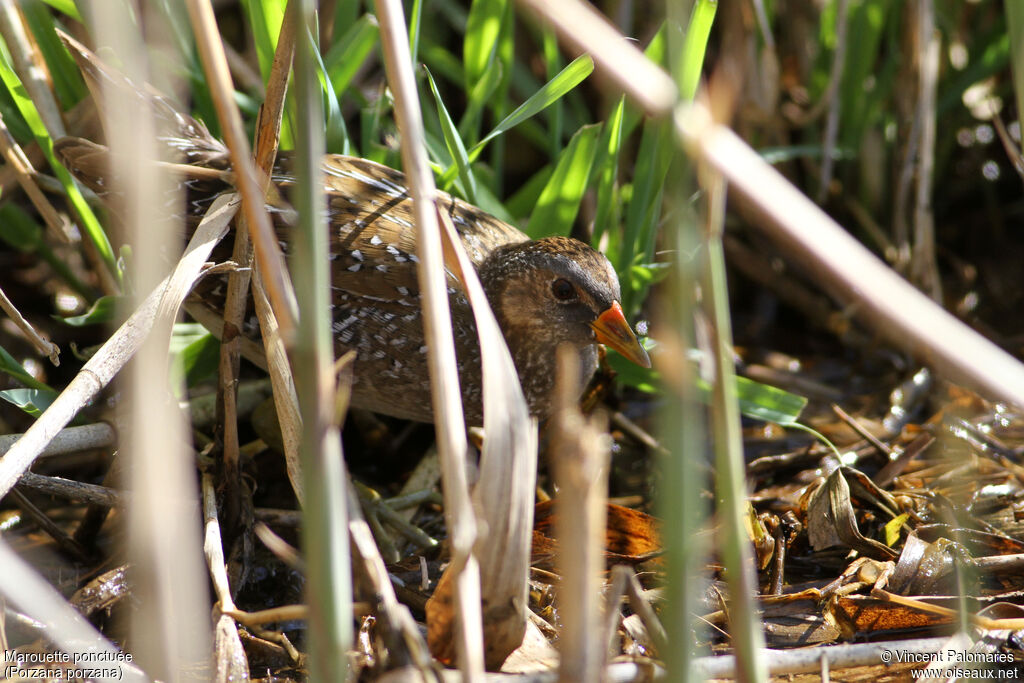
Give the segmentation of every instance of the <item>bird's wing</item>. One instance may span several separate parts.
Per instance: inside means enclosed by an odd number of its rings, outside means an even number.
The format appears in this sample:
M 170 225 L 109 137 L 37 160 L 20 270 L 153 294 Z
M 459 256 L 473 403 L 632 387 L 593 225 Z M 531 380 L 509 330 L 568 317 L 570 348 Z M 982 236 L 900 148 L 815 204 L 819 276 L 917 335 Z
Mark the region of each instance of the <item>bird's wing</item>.
M 369 160 L 330 154 L 324 158 L 322 165 L 328 202 L 332 267 L 332 284 L 336 292 L 345 292 L 349 295 L 391 301 L 403 299 L 410 301 L 418 297 L 419 289 L 414 264 L 418 262 L 413 212 L 404 174 Z M 523 233 L 474 207 L 443 192 L 438 192 L 437 205 L 451 216 L 475 265 L 479 265 L 496 246 L 527 240 Z M 287 192 L 294 182 L 289 159 L 285 156 L 275 170 L 275 182 Z M 449 286 L 457 286 L 457 282 L 449 275 Z

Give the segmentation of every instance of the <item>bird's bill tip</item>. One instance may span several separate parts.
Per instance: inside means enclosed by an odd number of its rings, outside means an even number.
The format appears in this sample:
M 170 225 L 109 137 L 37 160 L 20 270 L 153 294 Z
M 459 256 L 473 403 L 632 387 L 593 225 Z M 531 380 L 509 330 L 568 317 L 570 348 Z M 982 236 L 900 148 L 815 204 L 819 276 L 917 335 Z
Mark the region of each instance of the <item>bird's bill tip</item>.
M 625 318 L 620 304 L 616 301 L 595 320 L 591 325 L 596 334 L 597 341 L 613 349 L 629 360 L 645 368 L 651 368 L 651 361 L 646 351 L 640 343 Z

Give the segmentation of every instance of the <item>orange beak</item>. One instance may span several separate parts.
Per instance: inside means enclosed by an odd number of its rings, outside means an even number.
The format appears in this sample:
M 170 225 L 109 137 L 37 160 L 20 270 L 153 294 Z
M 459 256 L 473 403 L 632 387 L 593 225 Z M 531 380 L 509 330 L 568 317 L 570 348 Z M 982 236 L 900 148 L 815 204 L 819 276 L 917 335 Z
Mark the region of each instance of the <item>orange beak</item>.
M 606 310 L 590 325 L 596 334 L 597 341 L 613 349 L 629 360 L 645 368 L 650 368 L 651 364 L 648 354 L 639 342 L 625 318 L 619 302 L 615 302 Z

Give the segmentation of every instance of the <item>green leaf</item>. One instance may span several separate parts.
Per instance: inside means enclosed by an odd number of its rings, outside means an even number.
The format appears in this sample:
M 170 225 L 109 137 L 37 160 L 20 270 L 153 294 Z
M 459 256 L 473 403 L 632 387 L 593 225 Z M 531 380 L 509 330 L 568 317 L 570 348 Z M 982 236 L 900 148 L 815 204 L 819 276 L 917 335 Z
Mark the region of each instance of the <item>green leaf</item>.
M 104 296 L 96 300 L 87 312 L 80 315 L 57 319 L 71 327 L 81 327 L 91 325 L 113 323 L 116 319 L 118 306 L 126 300 L 122 297 Z
M 749 417 L 785 425 L 796 422 L 808 401 L 806 398 L 783 390 L 742 377 L 736 377 L 737 387 L 737 395 L 741 412 Z
M 667 174 L 675 150 L 674 135 L 670 121 L 650 120 L 646 121 L 643 127 L 639 149 L 634 165 L 635 173 L 632 185 L 632 192 L 626 211 L 623 233 L 619 253 L 613 264 L 623 281 L 622 305 L 627 314 L 633 314 L 647 293 L 641 282 L 635 283 L 629 278 L 633 264 L 653 261 L 657 225 L 661 210 L 661 200 Z
M 43 0 L 47 5 L 81 23 L 83 19 L 74 1 L 75 0 Z
M 786 426 L 795 426 L 808 400 L 804 397 L 742 377 L 736 377 L 736 392 L 740 410 L 746 417 L 775 423 Z M 609 352 L 606 357 L 609 364 L 616 373 L 618 381 L 648 393 L 660 392 L 661 380 L 657 371 L 640 367 L 616 353 Z M 698 380 L 697 385 L 701 401 L 707 405 L 711 396 L 710 386 L 702 380 Z M 657 345 L 648 338 L 642 338 L 645 348 L 656 353 Z
M 463 79 L 460 85 L 466 97 L 466 107 L 459 124 L 460 134 L 468 146 L 479 140 L 484 111 L 489 109 L 496 118 L 502 118 L 507 112 L 507 96 L 511 70 L 514 62 L 513 5 L 507 0 L 474 0 L 466 20 L 466 29 L 463 45 Z M 500 145 L 494 149 L 491 161 L 500 167 L 502 151 Z M 500 185 L 500 178 L 495 179 Z
M 284 16 L 286 4 L 286 0 L 243 0 L 242 4 L 249 18 L 250 29 L 255 43 L 260 70 L 264 83 L 268 80 Z
M 287 5 L 287 0 L 243 0 L 242 4 L 249 22 L 250 29 L 256 49 L 262 83 L 268 83 Z M 294 103 L 290 90 L 286 95 L 287 104 L 279 136 L 280 150 L 291 150 L 294 145 Z M 259 103 L 251 100 L 246 94 L 235 91 L 234 99 L 243 112 L 257 111 Z M 208 89 L 204 75 L 196 77 L 200 96 L 198 104 L 205 105 Z M 216 117 L 210 122 L 216 124 Z
M 591 168 L 597 148 L 597 141 L 601 131 L 601 124 L 593 124 L 579 129 L 560 156 L 550 179 L 542 192 L 525 231 L 533 239 L 554 235 L 568 235 L 577 216 L 583 195 L 589 181 Z
M 460 87 L 464 77 L 464 70 L 461 63 L 455 55 L 440 45 L 428 44 L 420 48 L 423 63 L 429 67 L 433 73 L 447 81 Z
M 757 149 L 758 153 L 766 163 L 776 165 L 803 158 L 814 159 L 819 159 L 823 157 L 823 149 L 821 145 L 813 144 L 803 145 L 768 147 Z M 835 160 L 853 159 L 857 157 L 857 151 L 847 148 L 837 147 L 831 150 L 831 158 Z
M 500 123 L 469 151 L 468 158 L 470 162 L 475 162 L 490 141 L 526 121 L 553 104 L 578 85 L 593 71 L 594 64 L 589 55 L 581 55 L 501 121 Z M 437 183 L 440 188 L 449 187 L 457 172 L 458 167 L 452 167 L 438 177 Z
M 616 381 L 649 394 L 658 394 L 661 390 L 661 380 L 660 375 L 656 370 L 642 367 L 625 358 L 616 352 L 609 349 L 605 359 L 616 374 Z M 640 338 L 640 340 L 645 349 L 651 352 L 656 348 L 655 342 L 649 338 Z
M 381 97 L 371 106 L 361 109 L 359 113 L 360 119 L 360 154 L 371 161 L 386 164 L 387 151 L 379 142 L 384 134 L 382 120 L 384 106 L 389 106 L 385 101 L 386 97 Z
M 531 96 L 504 119 L 478 143 L 471 150 L 470 159 L 475 160 L 489 141 L 546 109 L 576 87 L 592 73 L 594 66 L 592 58 L 588 55 L 581 55 L 550 80 L 539 90 Z
M 169 352 L 173 354 L 181 353 L 191 344 L 209 334 L 208 330 L 199 323 L 178 322 L 174 324 L 169 342 Z
M 431 91 L 434 97 L 438 112 L 442 130 L 448 152 L 455 161 L 458 169 L 459 176 L 463 183 L 466 199 L 471 203 L 476 204 L 477 188 L 476 180 L 471 168 L 467 153 L 462 140 L 447 110 L 444 105 L 434 80 L 429 71 L 425 69 Z
M 842 147 L 859 149 L 866 129 L 879 127 L 892 113 L 887 113 L 894 90 L 902 80 L 897 73 L 900 65 L 886 59 L 885 55 L 894 47 L 887 39 L 887 34 L 899 21 L 898 17 L 905 3 L 879 0 L 875 2 L 851 3 L 847 20 L 848 36 L 856 36 L 856 40 L 848 40 L 846 58 L 842 77 L 840 81 L 839 110 L 843 112 L 840 120 L 839 143 Z M 862 85 L 868 80 L 875 81 L 875 87 L 869 90 Z
M 505 10 L 506 0 L 473 0 L 467 20 L 465 38 L 463 48 L 463 58 L 465 85 L 466 91 L 471 91 L 477 82 L 484 74 L 489 64 L 495 57 L 495 52 L 502 26 L 502 18 Z
M 477 206 L 487 213 L 507 223 L 512 224 L 516 223 L 514 216 L 507 210 L 505 206 L 490 190 L 486 184 L 480 183 L 477 188 L 477 198 L 478 202 Z
M 191 387 L 216 377 L 220 354 L 220 342 L 215 337 L 200 326 L 201 334 L 195 336 L 189 331 L 185 334 L 181 333 L 176 324 L 174 335 L 172 335 L 171 352 L 174 356 L 173 365 L 175 373 L 184 377 L 186 386 Z
M 0 398 L 14 405 L 30 415 L 37 418 L 51 405 L 58 395 L 54 390 L 48 390 L 20 388 L 0 391 Z
M 51 387 L 35 378 L 2 347 L 0 347 L 0 371 L 9 375 L 27 387 L 43 391 L 54 391 Z
M 896 516 L 884 525 L 885 543 L 892 548 L 900 537 L 900 532 L 904 524 L 908 521 L 910 516 L 907 512 Z
M 324 67 L 329 77 L 334 93 L 340 97 L 348 88 L 354 75 L 362 66 L 378 41 L 380 31 L 375 17 L 366 13 L 352 24 L 341 38 L 337 40 L 323 59 Z
M 671 271 L 671 263 L 660 262 L 659 263 L 641 264 L 635 264 L 630 269 L 630 280 L 638 288 L 646 288 L 658 283 L 665 279 Z

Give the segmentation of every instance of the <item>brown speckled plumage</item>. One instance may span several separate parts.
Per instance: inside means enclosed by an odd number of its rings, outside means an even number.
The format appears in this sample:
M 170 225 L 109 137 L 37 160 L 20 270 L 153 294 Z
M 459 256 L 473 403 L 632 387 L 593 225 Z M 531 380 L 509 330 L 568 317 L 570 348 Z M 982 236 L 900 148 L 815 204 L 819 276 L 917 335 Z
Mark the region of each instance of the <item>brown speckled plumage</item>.
M 356 351 L 352 405 L 389 415 L 421 421 L 432 421 L 427 365 L 416 271 L 416 233 L 412 220 L 412 207 L 402 173 L 364 159 L 333 155 L 325 157 L 322 166 L 327 201 L 332 277 L 331 317 L 336 354 Z M 531 413 L 544 417 L 549 411 L 557 348 L 564 343 L 578 349 L 582 384 L 597 367 L 597 342 L 607 343 L 638 363 L 649 362 L 621 313 L 617 276 L 605 257 L 581 242 L 561 236 L 534 241 L 515 228 L 448 194 L 438 193 L 438 205 L 449 214 L 475 267 L 512 353 Z M 64 38 L 89 81 L 129 91 L 156 116 L 167 156 L 181 163 L 227 170 L 227 150 L 198 122 L 174 110 L 164 98 L 147 88 L 140 88 L 101 63 L 81 45 Z M 466 418 L 471 425 L 482 422 L 479 352 L 474 318 L 459 282 L 449 275 L 448 291 Z M 85 141 L 65 138 L 55 148 L 69 170 L 103 197 L 119 185 L 106 174 L 106 148 Z M 193 219 L 225 185 L 208 178 L 185 180 L 190 195 L 186 213 Z M 205 280 L 194 294 L 202 305 L 218 313 L 223 301 L 223 283 Z M 289 250 L 292 211 L 284 206 L 269 207 L 282 248 Z M 286 197 L 295 182 L 287 156 L 276 165 L 272 179 Z M 259 334 L 250 323 L 244 333 Z
M 412 221 L 412 208 L 402 173 L 365 159 L 333 155 L 324 158 L 323 167 L 328 206 L 332 278 L 331 315 L 336 355 L 355 350 L 352 405 L 380 413 L 418 421 L 433 421 L 416 269 L 416 234 Z M 475 267 L 510 348 L 531 413 L 542 417 L 548 414 L 555 373 L 555 352 L 560 344 L 570 344 L 580 352 L 581 387 L 596 369 L 598 336 L 594 323 L 603 313 L 618 308 L 619 284 L 613 268 L 603 255 L 574 238 L 554 237 L 531 241 L 517 229 L 446 193 L 438 193 L 438 205 L 448 212 Z M 459 282 L 449 275 L 448 290 L 466 419 L 469 424 L 482 424 L 480 360 L 474 317 Z M 215 281 L 202 284 L 195 297 L 205 306 L 219 312 L 224 288 Z M 107 191 L 111 185 L 98 170 L 70 163 L 71 170 L 92 188 Z M 288 251 L 292 213 L 277 207 L 271 211 L 281 246 Z M 642 363 L 647 359 L 622 320 L 618 348 Z M 285 156 L 275 169 L 273 180 L 286 196 L 295 183 Z M 193 184 L 190 207 L 194 210 L 208 203 L 195 197 L 213 190 L 207 181 Z M 558 280 L 571 294 L 560 300 L 553 289 Z M 57 147 L 67 157 L 73 153 L 70 142 Z M 247 334 L 256 334 L 254 325 L 246 325 Z M 615 335 L 604 343 L 617 344 Z
M 332 269 L 332 326 L 337 354 L 356 350 L 352 405 L 391 415 L 425 422 L 432 419 L 418 286 L 412 208 L 401 173 L 364 159 L 330 156 L 322 164 L 328 198 Z M 592 374 L 597 364 L 596 338 L 588 324 L 620 297 L 617 277 L 605 257 L 577 240 L 556 237 L 532 242 L 521 232 L 462 201 L 441 192 L 437 203 L 449 214 L 480 277 L 510 347 L 532 414 L 547 415 L 554 372 L 554 351 L 561 342 L 578 346 L 586 378 Z M 449 297 L 467 422 L 478 424 L 482 421 L 479 355 L 474 318 L 460 284 L 449 275 Z M 551 282 L 559 277 L 569 279 L 579 290 L 579 301 L 568 304 L 556 301 L 550 292 Z M 274 178 L 286 192 L 293 181 L 284 173 Z M 288 227 L 278 222 L 283 243 Z

